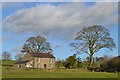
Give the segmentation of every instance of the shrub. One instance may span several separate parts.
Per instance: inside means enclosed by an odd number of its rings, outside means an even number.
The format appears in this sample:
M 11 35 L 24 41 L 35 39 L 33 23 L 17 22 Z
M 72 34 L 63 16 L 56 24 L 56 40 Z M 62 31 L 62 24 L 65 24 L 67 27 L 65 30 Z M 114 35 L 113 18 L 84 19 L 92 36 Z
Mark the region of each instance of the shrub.
M 120 56 L 116 57 L 115 57 L 107 61 L 106 61 L 100 65 L 101 71 L 112 72 L 120 72 Z

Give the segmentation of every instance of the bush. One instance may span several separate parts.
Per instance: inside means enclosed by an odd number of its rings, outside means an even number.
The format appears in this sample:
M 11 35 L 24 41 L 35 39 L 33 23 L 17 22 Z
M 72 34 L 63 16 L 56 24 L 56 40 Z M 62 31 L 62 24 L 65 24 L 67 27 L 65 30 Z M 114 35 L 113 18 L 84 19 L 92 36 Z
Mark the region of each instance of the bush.
M 115 57 L 110 60 L 109 60 L 105 62 L 100 65 L 101 71 L 112 72 L 120 72 L 120 56 L 116 57 Z

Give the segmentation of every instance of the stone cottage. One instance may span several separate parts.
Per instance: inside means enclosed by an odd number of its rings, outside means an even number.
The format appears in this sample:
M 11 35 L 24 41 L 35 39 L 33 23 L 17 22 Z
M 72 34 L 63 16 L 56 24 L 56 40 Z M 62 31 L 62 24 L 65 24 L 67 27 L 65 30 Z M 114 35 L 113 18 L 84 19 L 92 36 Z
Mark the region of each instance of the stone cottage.
M 15 68 L 13 69 L 20 69 L 33 68 L 46 69 L 51 69 L 55 68 L 55 58 L 52 54 L 48 53 L 39 53 L 28 51 L 30 52 L 26 53 L 22 59 L 16 63 L 15 63 L 13 67 Z

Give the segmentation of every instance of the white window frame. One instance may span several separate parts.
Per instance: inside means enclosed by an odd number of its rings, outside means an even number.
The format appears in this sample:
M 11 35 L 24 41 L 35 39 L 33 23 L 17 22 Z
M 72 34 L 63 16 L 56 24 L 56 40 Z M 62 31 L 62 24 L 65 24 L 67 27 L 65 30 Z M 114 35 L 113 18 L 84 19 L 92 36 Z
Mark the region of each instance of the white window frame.
M 40 63 L 40 58 L 37 58 L 37 62 Z

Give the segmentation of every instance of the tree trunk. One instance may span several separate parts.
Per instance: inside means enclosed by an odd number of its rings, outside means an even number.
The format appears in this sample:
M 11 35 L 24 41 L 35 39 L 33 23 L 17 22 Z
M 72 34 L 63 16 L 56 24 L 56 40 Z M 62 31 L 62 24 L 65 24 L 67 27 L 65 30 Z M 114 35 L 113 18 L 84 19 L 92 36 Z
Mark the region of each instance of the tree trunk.
M 88 56 L 90 57 L 89 64 L 89 68 L 91 68 L 93 61 L 93 55 Z

